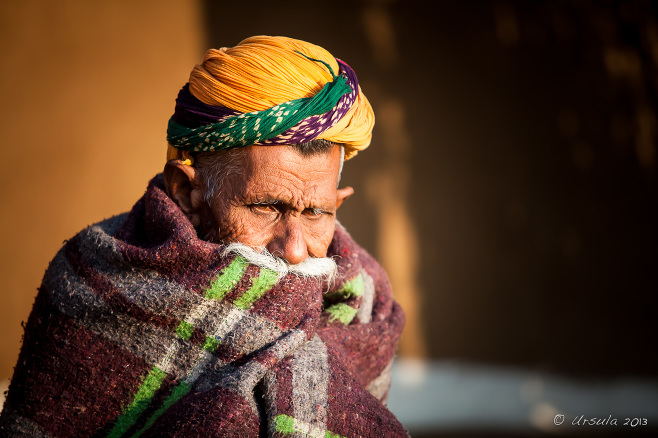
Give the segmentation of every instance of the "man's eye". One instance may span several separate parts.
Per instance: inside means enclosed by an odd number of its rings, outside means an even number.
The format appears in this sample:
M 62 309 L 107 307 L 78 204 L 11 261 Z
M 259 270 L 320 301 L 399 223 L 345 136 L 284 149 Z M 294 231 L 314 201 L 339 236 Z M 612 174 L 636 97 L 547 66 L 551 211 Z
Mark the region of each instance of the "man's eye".
M 251 209 L 257 212 L 262 213 L 274 213 L 278 211 L 274 205 L 268 204 L 251 204 Z
M 314 219 L 319 218 L 325 213 L 323 210 L 315 208 L 308 208 L 310 209 L 305 209 L 303 213 L 308 217 Z

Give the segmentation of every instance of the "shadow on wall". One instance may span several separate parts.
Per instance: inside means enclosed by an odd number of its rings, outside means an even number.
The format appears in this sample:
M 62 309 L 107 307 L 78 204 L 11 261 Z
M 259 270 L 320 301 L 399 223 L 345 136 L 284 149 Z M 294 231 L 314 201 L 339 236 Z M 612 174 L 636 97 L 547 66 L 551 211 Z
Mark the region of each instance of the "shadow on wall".
M 329 7 L 304 2 L 237 4 L 204 3 L 209 46 L 232 46 L 251 34 L 285 35 L 315 42 L 350 64 L 358 74 L 361 86 L 376 110 L 377 119 L 372 146 L 346 165 L 343 180 L 357 192 L 341 209 L 340 220 L 385 266 L 409 318 L 400 349 L 402 356 L 458 359 L 528 367 L 587 376 L 630 374 L 654 375 L 658 365 L 656 350 L 657 270 L 656 134 L 658 43 L 655 2 L 636 1 L 606 3 L 493 1 L 445 2 L 366 0 L 359 3 L 335 2 Z

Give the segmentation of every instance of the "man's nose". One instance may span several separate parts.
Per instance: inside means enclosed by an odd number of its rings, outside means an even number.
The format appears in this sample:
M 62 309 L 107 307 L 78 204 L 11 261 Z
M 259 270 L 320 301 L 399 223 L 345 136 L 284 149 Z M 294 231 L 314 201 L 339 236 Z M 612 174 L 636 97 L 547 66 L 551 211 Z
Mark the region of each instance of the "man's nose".
M 298 217 L 290 216 L 280 221 L 277 227 L 274 237 L 267 246 L 268 251 L 272 254 L 283 258 L 292 265 L 300 263 L 309 257 L 304 231 Z

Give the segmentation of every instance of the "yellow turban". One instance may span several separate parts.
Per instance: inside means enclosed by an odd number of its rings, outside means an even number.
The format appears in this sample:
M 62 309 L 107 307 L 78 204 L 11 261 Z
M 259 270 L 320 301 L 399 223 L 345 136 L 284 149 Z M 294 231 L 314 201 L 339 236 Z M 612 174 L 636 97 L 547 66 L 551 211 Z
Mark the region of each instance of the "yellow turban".
M 351 158 L 369 145 L 374 124 L 374 112 L 358 84 L 356 76 L 346 63 L 335 58 L 323 48 L 306 42 L 284 37 L 256 36 L 246 39 L 233 48 L 210 49 L 205 55 L 202 64 L 195 66 L 186 85 L 177 98 L 176 112 L 170 121 L 168 133 L 169 144 L 179 149 L 191 151 L 224 149 L 252 144 L 289 144 L 321 139 L 345 145 L 345 159 Z

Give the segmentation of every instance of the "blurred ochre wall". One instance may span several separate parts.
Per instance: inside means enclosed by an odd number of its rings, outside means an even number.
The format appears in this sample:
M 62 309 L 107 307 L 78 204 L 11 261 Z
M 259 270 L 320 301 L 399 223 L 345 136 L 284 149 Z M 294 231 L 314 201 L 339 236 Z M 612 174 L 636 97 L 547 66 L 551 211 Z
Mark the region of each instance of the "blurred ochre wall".
M 1 2 L 0 7 L 0 41 L 2 57 L 0 73 L 0 127 L 4 168 L 0 175 L 4 191 L 0 204 L 0 275 L 3 279 L 0 310 L 0 379 L 10 377 L 17 357 L 22 331 L 21 322 L 26 320 L 45 268 L 64 241 L 89 224 L 129 209 L 142 194 L 148 181 L 164 164 L 166 123 L 172 112 L 177 92 L 186 81 L 190 70 L 201 58 L 205 44 L 199 2 L 156 1 L 152 0 L 91 2 L 70 0 L 54 2 L 41 1 Z

